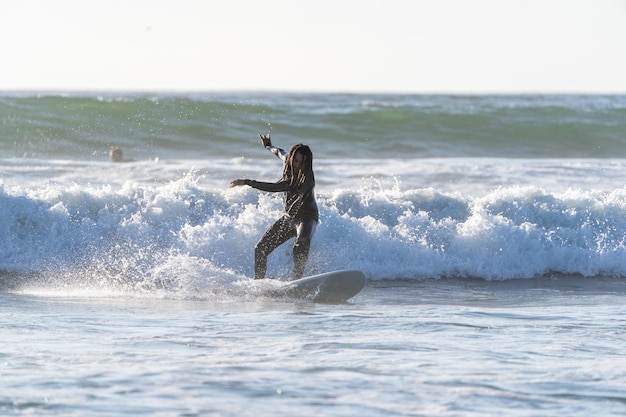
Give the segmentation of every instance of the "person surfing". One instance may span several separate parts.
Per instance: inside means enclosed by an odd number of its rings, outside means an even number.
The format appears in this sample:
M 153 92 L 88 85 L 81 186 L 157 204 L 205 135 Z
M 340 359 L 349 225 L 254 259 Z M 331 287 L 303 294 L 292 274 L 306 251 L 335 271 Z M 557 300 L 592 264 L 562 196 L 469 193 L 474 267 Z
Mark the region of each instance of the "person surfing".
M 255 279 L 264 279 L 267 268 L 267 258 L 276 248 L 294 237 L 293 252 L 294 267 L 293 272 L 293 279 L 302 278 L 308 258 L 311 241 L 319 220 L 319 213 L 314 193 L 315 181 L 312 165 L 313 157 L 311 149 L 306 145 L 300 143 L 292 146 L 288 153 L 282 149 L 272 145 L 270 135 L 260 135 L 262 146 L 283 160 L 283 171 L 281 179 L 276 183 L 264 182 L 248 179 L 235 179 L 230 184 L 230 188 L 245 185 L 266 192 L 283 192 L 285 214 L 269 227 L 254 247 L 254 265 Z

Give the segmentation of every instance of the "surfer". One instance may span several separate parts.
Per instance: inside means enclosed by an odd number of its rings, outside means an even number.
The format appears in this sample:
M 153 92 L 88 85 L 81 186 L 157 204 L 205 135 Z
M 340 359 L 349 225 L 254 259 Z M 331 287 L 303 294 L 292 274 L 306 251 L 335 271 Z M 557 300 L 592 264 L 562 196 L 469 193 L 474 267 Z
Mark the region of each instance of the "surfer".
M 109 160 L 112 162 L 121 162 L 124 160 L 123 157 L 123 153 L 120 147 L 111 147 L 110 151 L 109 152 Z
M 293 254 L 294 268 L 293 279 L 298 279 L 302 277 L 308 257 L 311 239 L 316 229 L 319 217 L 318 209 L 314 193 L 315 182 L 312 164 L 313 155 L 308 145 L 300 144 L 293 145 L 288 154 L 282 149 L 272 145 L 270 135 L 260 135 L 262 145 L 284 161 L 282 178 L 276 183 L 263 182 L 247 179 L 237 179 L 230 182 L 230 187 L 246 185 L 259 190 L 269 192 L 284 192 L 284 204 L 285 214 L 268 229 L 255 246 L 254 266 L 255 272 L 255 279 L 264 279 L 267 267 L 267 258 L 271 252 L 288 240 L 295 237 L 293 248 Z
M 109 158 L 110 162 L 133 162 L 133 160 L 124 158 L 122 149 L 118 147 L 111 147 L 110 151 L 109 152 Z

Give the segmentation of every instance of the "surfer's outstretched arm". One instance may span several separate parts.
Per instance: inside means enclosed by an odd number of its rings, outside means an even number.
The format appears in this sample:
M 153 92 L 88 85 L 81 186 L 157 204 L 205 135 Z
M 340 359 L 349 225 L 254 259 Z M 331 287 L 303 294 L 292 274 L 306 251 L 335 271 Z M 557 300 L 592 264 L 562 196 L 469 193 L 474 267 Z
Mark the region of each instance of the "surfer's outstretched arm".
M 259 135 L 261 140 L 262 144 L 263 147 L 269 150 L 277 156 L 284 162 L 286 162 L 288 154 L 286 151 L 281 148 L 272 145 L 271 141 L 270 134 L 265 134 L 267 135 Z

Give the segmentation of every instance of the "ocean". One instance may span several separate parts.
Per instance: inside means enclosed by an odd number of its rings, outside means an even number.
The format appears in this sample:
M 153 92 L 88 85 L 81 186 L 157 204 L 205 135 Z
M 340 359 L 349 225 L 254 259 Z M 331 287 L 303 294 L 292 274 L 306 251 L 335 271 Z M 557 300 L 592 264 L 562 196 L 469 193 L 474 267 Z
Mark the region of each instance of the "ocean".
M 624 415 L 626 411 L 626 312 L 626 95 L 511 95 L 479 96 L 371 94 L 243 93 L 5 93 L 0 96 L 0 413 L 9 416 L 479 416 Z M 362 269 L 368 280 L 362 292 L 345 304 L 325 304 L 266 296 L 272 282 L 253 282 L 253 247 L 262 234 L 282 213 L 282 197 L 245 187 L 227 188 L 235 177 L 275 182 L 281 175 L 281 161 L 261 147 L 258 135 L 269 133 L 278 147 L 303 142 L 313 149 L 320 222 L 313 240 L 306 275 L 341 269 Z M 288 281 L 291 271 L 291 246 L 288 242 L 269 256 L 268 276 Z M 125 162 L 109 162 L 112 147 L 122 148 Z

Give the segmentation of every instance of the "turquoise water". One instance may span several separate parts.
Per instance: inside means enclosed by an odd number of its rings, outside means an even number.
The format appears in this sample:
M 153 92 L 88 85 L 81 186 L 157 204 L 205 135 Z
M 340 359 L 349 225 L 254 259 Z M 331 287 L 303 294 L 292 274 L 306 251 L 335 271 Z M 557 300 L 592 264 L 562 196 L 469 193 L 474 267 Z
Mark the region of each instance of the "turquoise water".
M 324 157 L 332 155 L 344 158 L 505 157 L 550 158 L 626 157 L 624 132 L 626 128 L 626 96 L 433 96 L 411 95 L 319 94 L 228 94 L 193 93 L 180 95 L 92 93 L 65 95 L 5 94 L 0 96 L 0 149 L 6 157 L 22 157 L 100 160 L 106 156 L 108 145 L 120 146 L 136 159 L 160 158 L 171 159 L 205 159 L 228 156 L 236 152 L 258 156 L 262 150 L 249 147 L 259 133 L 272 133 L 292 142 L 300 141 L 314 144 L 316 153 Z

